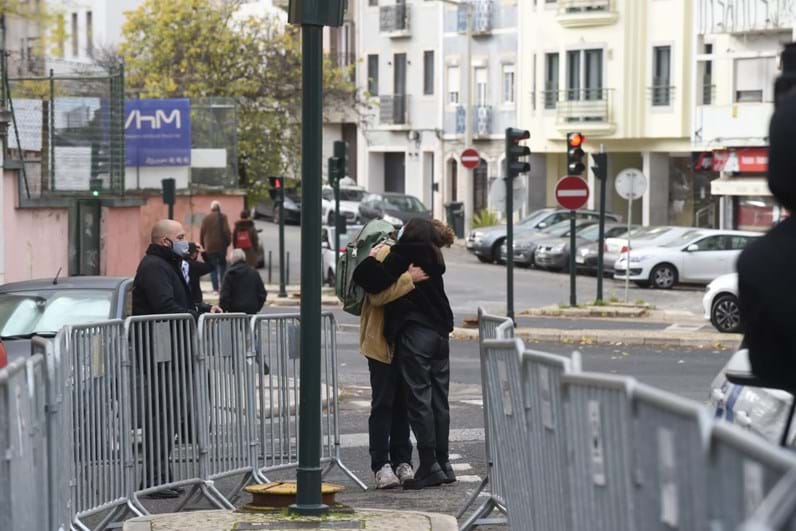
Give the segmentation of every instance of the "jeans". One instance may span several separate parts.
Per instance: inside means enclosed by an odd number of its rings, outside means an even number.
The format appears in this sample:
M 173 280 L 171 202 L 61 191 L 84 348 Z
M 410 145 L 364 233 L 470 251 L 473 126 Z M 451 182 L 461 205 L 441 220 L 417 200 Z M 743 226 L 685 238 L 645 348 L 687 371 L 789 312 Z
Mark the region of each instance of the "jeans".
M 210 272 L 212 286 L 214 291 L 220 291 L 220 285 L 223 280 L 227 267 L 226 257 L 225 253 L 206 253 L 206 259 L 208 263 L 212 268 Z
M 433 330 L 415 322 L 410 322 L 402 330 L 397 343 L 394 357 L 397 361 L 406 386 L 409 423 L 415 435 L 419 452 L 433 450 L 437 461 L 442 464 L 448 462 L 450 415 L 448 398 L 450 374 L 449 349 L 449 339 Z
M 368 363 L 372 393 L 371 410 L 369 421 L 369 445 L 372 471 L 376 472 L 386 464 L 396 467 L 403 462 L 411 464 L 412 450 L 406 404 L 405 387 L 395 361 L 390 365 L 368 358 Z

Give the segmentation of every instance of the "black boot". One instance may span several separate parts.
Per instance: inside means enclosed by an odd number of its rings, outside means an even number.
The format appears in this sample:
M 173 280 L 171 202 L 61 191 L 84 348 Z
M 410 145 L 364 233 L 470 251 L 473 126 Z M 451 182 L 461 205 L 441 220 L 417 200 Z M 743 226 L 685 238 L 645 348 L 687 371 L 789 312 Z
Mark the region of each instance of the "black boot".
M 447 476 L 440 466 L 436 461 L 433 449 L 426 449 L 420 448 L 418 452 L 420 456 L 420 464 L 413 479 L 407 479 L 402 486 L 406 490 L 419 490 L 428 487 L 438 486 L 446 482 Z
M 448 484 L 456 482 L 457 480 L 455 473 L 449 460 L 444 462 L 439 463 L 442 471 L 446 475 L 446 479 L 444 483 Z

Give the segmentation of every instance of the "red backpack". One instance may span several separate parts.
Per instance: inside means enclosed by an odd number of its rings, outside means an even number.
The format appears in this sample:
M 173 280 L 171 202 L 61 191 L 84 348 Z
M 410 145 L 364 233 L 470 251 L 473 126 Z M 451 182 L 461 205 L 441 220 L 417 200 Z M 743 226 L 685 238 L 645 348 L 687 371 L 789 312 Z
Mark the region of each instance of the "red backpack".
M 235 235 L 235 247 L 244 250 L 252 248 L 252 242 L 248 230 L 238 230 Z

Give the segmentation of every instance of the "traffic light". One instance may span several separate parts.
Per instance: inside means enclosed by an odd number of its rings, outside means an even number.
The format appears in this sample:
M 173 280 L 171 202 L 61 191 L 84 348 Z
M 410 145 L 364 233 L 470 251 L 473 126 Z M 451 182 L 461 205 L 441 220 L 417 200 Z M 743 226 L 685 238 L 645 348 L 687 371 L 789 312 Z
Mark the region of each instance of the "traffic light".
M 174 178 L 167 178 L 161 180 L 162 186 L 162 195 L 163 203 L 167 205 L 174 205 L 176 196 L 176 182 Z
M 344 160 L 336 156 L 328 158 L 328 176 L 329 184 L 336 189 L 339 185 L 340 180 L 344 177 Z
M 272 199 L 276 201 L 281 200 L 282 196 L 283 188 L 282 190 L 283 184 L 281 177 L 272 177 L 274 176 L 268 178 L 270 187 L 269 190 L 269 194 Z
M 586 168 L 584 161 L 585 153 L 582 148 L 582 145 L 586 138 L 579 132 L 567 133 L 567 160 L 568 164 L 567 169 L 567 175 L 574 176 L 581 176 Z
M 102 179 L 98 178 L 91 178 L 89 182 L 90 193 L 94 197 L 99 197 L 102 190 L 103 184 Z
M 522 130 L 514 128 L 507 128 L 505 135 L 506 157 L 506 169 L 507 177 L 511 179 L 515 178 L 521 174 L 530 172 L 531 168 L 530 163 L 522 161 L 520 159 L 531 155 L 531 148 L 518 144 L 522 141 L 530 138 L 530 132 L 526 130 Z
M 592 159 L 593 163 L 592 170 L 594 175 L 598 180 L 603 181 L 607 178 L 607 153 L 592 153 Z

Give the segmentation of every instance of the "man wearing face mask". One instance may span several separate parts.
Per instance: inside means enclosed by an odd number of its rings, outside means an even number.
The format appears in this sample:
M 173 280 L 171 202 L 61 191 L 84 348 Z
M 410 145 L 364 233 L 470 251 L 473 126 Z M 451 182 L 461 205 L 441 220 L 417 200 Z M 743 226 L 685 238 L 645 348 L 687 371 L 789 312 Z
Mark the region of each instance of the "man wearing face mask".
M 175 480 L 171 464 L 173 446 L 177 436 L 184 442 L 193 441 L 193 420 L 190 407 L 186 409 L 175 397 L 179 396 L 180 380 L 191 374 L 192 370 L 183 373 L 172 363 L 160 364 L 151 358 L 136 358 L 134 368 L 136 372 L 135 387 L 138 403 L 137 414 L 134 421 L 143 434 L 141 449 L 144 467 L 138 487 L 141 490 L 171 483 Z M 221 313 L 220 307 L 194 303 L 189 284 L 189 265 L 185 258 L 189 252 L 189 244 L 181 223 L 171 220 L 161 220 L 154 225 L 151 234 L 151 242 L 138 268 L 133 285 L 133 315 L 191 314 L 196 320 L 201 313 Z M 179 487 L 160 489 L 146 496 L 155 499 L 178 498 L 184 491 Z M 151 353 L 155 347 L 153 343 L 149 348 Z M 135 356 L 143 356 L 143 352 L 138 352 Z
M 194 304 L 189 285 L 188 268 L 185 259 L 189 251 L 189 243 L 185 236 L 185 231 L 179 222 L 172 220 L 161 220 L 154 225 L 151 234 L 151 242 L 138 268 L 133 285 L 133 315 L 179 314 L 184 313 L 190 314 L 196 318 L 203 313 L 221 313 L 219 306 L 212 306 L 205 304 Z

